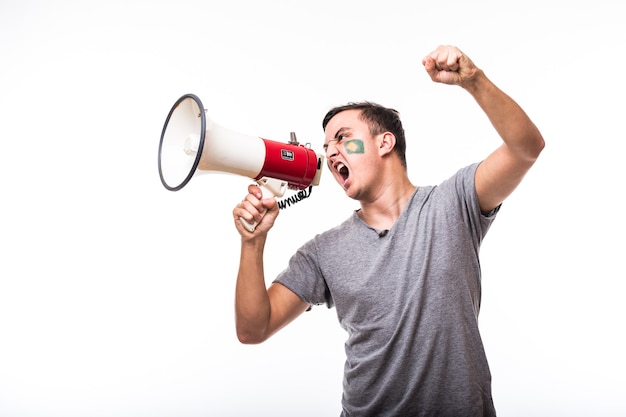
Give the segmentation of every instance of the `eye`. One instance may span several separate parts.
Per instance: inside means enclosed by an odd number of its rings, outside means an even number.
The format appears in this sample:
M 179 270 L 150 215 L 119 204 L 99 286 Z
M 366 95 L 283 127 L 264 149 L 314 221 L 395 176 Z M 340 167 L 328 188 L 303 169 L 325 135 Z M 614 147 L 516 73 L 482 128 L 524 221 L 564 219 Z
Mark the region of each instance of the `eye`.
M 343 140 L 349 138 L 350 136 L 350 132 L 345 132 L 347 133 L 337 133 L 334 138 L 328 141 L 328 143 L 324 144 L 323 147 L 324 151 L 327 151 L 328 147 L 329 147 L 330 143 L 335 142 L 335 145 L 339 145 Z
M 340 134 L 342 135 L 337 135 L 336 138 L 332 139 L 326 144 L 323 145 L 323 149 L 326 151 L 328 148 L 330 144 L 330 143 L 335 142 L 338 144 L 344 139 L 348 136 L 344 134 Z

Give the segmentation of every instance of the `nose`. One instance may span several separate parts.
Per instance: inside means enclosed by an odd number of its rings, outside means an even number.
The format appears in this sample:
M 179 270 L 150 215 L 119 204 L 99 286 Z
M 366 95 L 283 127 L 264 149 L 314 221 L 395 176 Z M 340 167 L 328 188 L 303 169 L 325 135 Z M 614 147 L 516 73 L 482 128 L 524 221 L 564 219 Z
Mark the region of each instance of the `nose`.
M 331 140 L 326 144 L 325 148 L 326 158 L 329 160 L 337 155 L 337 151 L 336 142 L 335 140 Z

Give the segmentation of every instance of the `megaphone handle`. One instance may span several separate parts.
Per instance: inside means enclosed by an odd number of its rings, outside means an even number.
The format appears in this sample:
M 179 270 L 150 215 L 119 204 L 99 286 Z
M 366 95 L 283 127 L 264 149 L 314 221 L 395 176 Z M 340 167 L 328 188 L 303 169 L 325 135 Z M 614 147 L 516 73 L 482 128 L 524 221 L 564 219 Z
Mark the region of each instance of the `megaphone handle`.
M 256 181 L 260 188 L 262 192 L 262 199 L 273 197 L 278 197 L 282 196 L 287 188 L 288 184 L 284 181 L 279 180 L 271 178 L 264 177 Z M 245 229 L 251 233 L 256 229 L 258 222 L 250 223 L 241 217 L 240 216 L 240 220 Z M 261 219 L 268 212 L 264 211 L 261 215 Z
M 243 217 L 239 217 L 241 222 L 244 227 L 248 232 L 253 233 L 256 228 L 257 224 L 258 226 L 258 221 L 253 223 L 250 223 L 246 221 Z M 261 190 L 263 191 L 263 197 L 261 198 L 266 198 L 269 196 L 265 195 L 270 192 L 265 190 L 261 186 Z M 265 210 L 261 215 L 261 219 L 264 217 L 267 212 L 267 210 Z

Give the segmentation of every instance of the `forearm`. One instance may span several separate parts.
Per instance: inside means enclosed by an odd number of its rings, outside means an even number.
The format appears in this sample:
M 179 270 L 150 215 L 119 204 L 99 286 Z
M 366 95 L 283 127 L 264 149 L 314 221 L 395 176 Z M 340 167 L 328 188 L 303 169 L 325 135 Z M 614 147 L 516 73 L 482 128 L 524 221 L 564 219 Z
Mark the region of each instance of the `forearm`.
M 263 262 L 263 253 L 265 238 L 249 241 L 242 241 L 241 256 L 235 291 L 235 315 L 237 336 L 242 343 L 258 343 L 265 340 L 270 316 L 270 304 L 264 277 Z
M 491 82 L 481 70 L 477 70 L 476 75 L 462 85 L 473 97 L 484 112 L 507 147 L 519 158 L 531 161 L 535 160 L 543 148 L 544 144 L 542 136 L 537 128 L 521 107 L 510 97 Z

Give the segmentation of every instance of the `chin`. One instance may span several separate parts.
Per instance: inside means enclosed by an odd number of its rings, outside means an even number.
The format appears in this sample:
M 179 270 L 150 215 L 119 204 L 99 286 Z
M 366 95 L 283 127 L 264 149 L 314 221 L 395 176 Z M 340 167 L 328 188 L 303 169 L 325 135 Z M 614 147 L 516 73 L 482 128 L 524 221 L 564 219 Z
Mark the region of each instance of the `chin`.
M 347 196 L 352 199 L 357 200 L 359 200 L 359 195 L 357 191 L 356 191 L 354 187 L 350 187 L 348 186 L 343 188 L 346 195 Z

